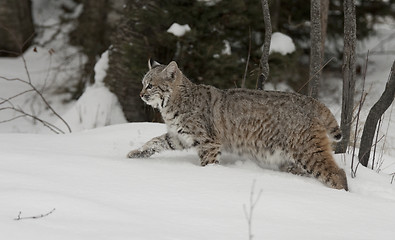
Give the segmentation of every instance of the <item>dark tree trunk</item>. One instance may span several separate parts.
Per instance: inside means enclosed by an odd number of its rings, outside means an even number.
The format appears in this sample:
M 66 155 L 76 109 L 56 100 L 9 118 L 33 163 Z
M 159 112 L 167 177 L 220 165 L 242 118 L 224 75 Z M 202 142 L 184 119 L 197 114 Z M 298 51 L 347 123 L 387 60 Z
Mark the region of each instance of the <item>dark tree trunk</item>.
M 257 89 L 262 90 L 265 82 L 268 79 L 270 71 L 268 62 L 270 47 L 272 32 L 272 30 L 270 14 L 268 2 L 267 0 L 261 0 L 262 9 L 263 13 L 265 29 L 265 35 L 263 52 L 260 61 L 260 73 L 258 77 L 257 84 Z
M 272 28 L 274 32 L 280 31 L 279 30 L 280 13 L 281 11 L 281 0 L 273 0 L 275 1 L 270 1 L 272 2 L 271 7 L 271 18 Z
M 342 107 L 341 120 L 341 127 L 343 138 L 336 146 L 335 153 L 345 153 L 349 142 L 353 111 L 354 103 L 355 81 L 355 57 L 356 35 L 356 18 L 354 0 L 344 0 L 344 46 L 343 65 L 342 69 L 343 79 Z
M 367 167 L 369 159 L 373 141 L 378 121 L 384 113 L 392 103 L 394 99 L 395 95 L 395 62 L 394 60 L 391 70 L 389 78 L 384 91 L 380 98 L 374 105 L 369 112 L 368 116 L 365 123 L 363 131 L 361 140 L 359 153 L 358 155 L 359 161 L 363 166 Z
M 77 27 L 70 34 L 70 43 L 74 45 L 82 47 L 82 51 L 87 57 L 87 61 L 84 66 L 81 76 L 75 87 L 75 91 L 72 98 L 77 99 L 84 92 L 87 83 L 94 83 L 94 67 L 98 58 L 110 45 L 110 39 L 118 24 L 121 13 L 120 13 L 126 0 L 82 0 L 83 6 L 83 11 L 79 17 Z
M 70 42 L 74 45 L 81 46 L 88 59 L 84 67 L 83 79 L 81 82 L 81 91 L 82 91 L 88 80 L 91 84 L 94 80 L 93 68 L 98 57 L 101 53 L 107 49 L 110 43 L 109 40 L 109 33 L 107 21 L 107 16 L 110 5 L 109 0 L 82 0 L 83 6 L 83 11 L 78 20 L 78 24 L 75 30 L 70 33 Z
M 1 0 L 0 3 L 0 56 L 18 56 L 30 46 L 34 33 L 34 27 L 31 10 L 31 0 Z
M 321 0 L 311 0 L 311 20 L 310 39 L 311 43 L 310 50 L 310 63 L 309 78 L 310 82 L 309 86 L 310 90 L 309 91 L 311 97 L 316 98 L 318 97 L 319 88 L 321 75 L 322 57 L 321 44 L 322 46 L 321 11 Z
M 160 121 L 160 115 L 156 112 L 153 111 L 151 107 L 145 105 L 139 96 L 142 86 L 141 82 L 143 75 L 134 73 L 131 71 L 129 58 L 131 53 L 128 50 L 127 45 L 133 42 L 133 38 L 136 33 L 132 32 L 133 28 L 128 20 L 129 11 L 129 7 L 124 8 L 124 16 L 120 22 L 118 27 L 111 38 L 112 47 L 109 53 L 109 68 L 105 79 L 105 83 L 113 93 L 117 96 L 127 120 L 131 122 Z M 147 62 L 148 56 L 147 59 L 139 59 L 140 62 Z M 148 70 L 148 64 L 147 66 L 147 72 Z
M 328 18 L 329 8 L 329 0 L 322 0 L 321 3 L 321 34 L 322 38 L 321 45 L 321 55 L 322 59 L 325 59 L 325 50 L 325 44 L 327 33 Z

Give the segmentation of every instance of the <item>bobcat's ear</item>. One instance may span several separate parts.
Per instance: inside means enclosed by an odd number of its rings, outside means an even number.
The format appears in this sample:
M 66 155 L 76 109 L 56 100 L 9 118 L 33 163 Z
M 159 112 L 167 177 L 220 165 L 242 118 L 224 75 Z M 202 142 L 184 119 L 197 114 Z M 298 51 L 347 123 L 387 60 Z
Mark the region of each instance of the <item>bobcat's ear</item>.
M 176 74 L 179 70 L 177 63 L 174 61 L 173 61 L 169 63 L 163 71 L 166 75 L 169 78 L 173 80 L 175 80 Z
M 161 64 L 155 61 L 150 58 L 148 61 L 148 66 L 149 70 L 150 70 L 155 67 L 160 65 Z

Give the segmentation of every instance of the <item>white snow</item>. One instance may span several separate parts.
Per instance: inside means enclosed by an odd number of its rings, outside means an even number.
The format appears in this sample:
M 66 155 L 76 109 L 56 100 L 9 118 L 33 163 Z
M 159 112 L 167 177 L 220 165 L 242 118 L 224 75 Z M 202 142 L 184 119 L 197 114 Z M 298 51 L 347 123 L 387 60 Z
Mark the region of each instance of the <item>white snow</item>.
M 197 0 L 198 2 L 202 2 L 207 6 L 214 6 L 219 2 L 222 0 Z
M 191 31 L 191 29 L 189 25 L 188 24 L 182 25 L 181 25 L 177 23 L 173 23 L 169 28 L 167 31 L 167 32 L 172 34 L 178 37 L 180 37 L 184 36 L 187 32 Z
M 101 57 L 97 62 L 94 67 L 95 75 L 95 84 L 97 84 L 99 86 L 104 86 L 104 85 L 103 81 L 107 73 L 107 72 L 109 65 L 109 53 L 107 49 L 101 56 Z
M 225 154 L 220 165 L 201 167 L 195 150 L 167 152 L 155 155 L 148 159 L 125 159 L 127 152 L 139 147 L 148 140 L 165 132 L 167 128 L 163 124 L 137 123 L 103 126 L 125 122 L 118 100 L 103 84 L 108 66 L 108 53 L 104 53 L 95 67 L 95 83 L 88 87 L 79 100 L 66 105 L 61 102 L 66 97 L 53 92 L 67 83 L 66 79 L 78 75 L 78 68 L 86 59 L 73 47 L 64 47 L 68 31 L 74 27 L 70 23 L 56 39 L 45 48 L 37 47 L 37 53 L 31 47 L 24 55 L 33 81 L 39 89 L 45 88 L 44 94 L 51 104 L 71 125 L 74 133 L 62 135 L 23 134 L 15 132 L 33 132 L 48 133 L 47 129 L 39 124 L 22 118 L 0 125 L 0 239 L 30 239 L 34 240 L 59 239 L 214 239 L 248 239 L 248 228 L 242 205 L 249 205 L 252 181 L 256 180 L 255 195 L 262 189 L 262 195 L 254 211 L 252 230 L 255 239 L 393 239 L 395 235 L 395 183 L 391 185 L 391 174 L 395 173 L 394 124 L 390 112 L 386 113 L 380 134 L 387 134 L 386 145 L 381 155 L 382 163 L 380 174 L 360 166 L 354 179 L 349 175 L 351 158 L 349 154 L 335 156 L 338 164 L 346 170 L 351 192 L 333 190 L 312 179 L 260 168 L 250 161 Z M 368 110 L 383 91 L 394 55 L 371 55 L 366 82 L 369 93 L 362 115 L 361 122 L 365 119 Z M 76 4 L 69 0 L 54 1 L 36 0 L 33 3 L 35 23 L 47 26 L 56 25 L 60 13 L 55 11 L 62 4 Z M 28 94 L 14 100 L 15 105 L 35 112 L 38 116 L 63 127 L 36 96 Z M 27 78 L 21 58 L 0 58 L 0 76 L 12 78 Z M 273 33 L 271 51 L 283 54 L 292 53 L 295 49 L 292 39 L 282 33 Z M 23 83 L 0 81 L 0 97 L 7 98 L 27 89 Z M 360 52 L 374 48 L 378 41 L 394 33 L 394 29 L 384 25 L 378 28 L 378 35 L 358 47 Z M 191 30 L 189 26 L 175 23 L 170 33 L 180 37 Z M 50 39 L 57 30 L 47 27 L 36 40 L 41 43 Z M 23 218 L 47 213 L 55 208 L 54 212 L 44 218 L 15 221 L 20 211 Z M 394 40 L 378 45 L 375 50 L 394 51 Z M 0 121 L 14 117 L 15 113 L 0 111 Z M 81 13 L 82 5 L 78 5 L 68 17 L 76 17 Z M 340 116 L 340 106 L 329 104 L 336 116 Z M 51 15 L 40 11 L 41 6 L 52 7 Z M 64 64 L 64 56 L 79 56 Z M 214 5 L 220 0 L 203 0 L 209 5 Z M 56 51 L 51 54 L 47 52 L 52 48 Z
M 103 81 L 106 75 L 106 72 L 108 68 L 108 51 L 105 51 L 101 56 L 101 57 L 94 67 L 95 75 L 95 82 L 92 86 L 88 86 L 84 93 L 63 117 L 70 126 L 73 131 L 78 131 L 116 124 L 121 123 L 127 123 L 117 97 L 104 85 Z M 59 120 L 57 126 L 62 126 Z
M 89 239 L 205 239 L 232 240 L 248 239 L 247 224 L 244 216 L 243 205 L 248 207 L 252 183 L 255 179 L 255 196 L 262 189 L 262 195 L 253 213 L 252 230 L 255 239 L 393 239 L 395 232 L 393 222 L 395 215 L 395 186 L 390 184 L 388 175 L 379 175 L 365 168 L 359 167 L 357 178 L 353 179 L 348 175 L 350 192 L 331 189 L 312 179 L 260 168 L 250 161 L 244 161 L 235 156 L 224 155 L 220 165 L 201 167 L 195 150 L 166 152 L 144 159 L 125 159 L 127 152 L 142 145 L 147 140 L 164 132 L 166 127 L 162 124 L 142 123 L 118 125 L 65 135 L 0 134 L 0 206 L 1 239 L 30 239 L 34 240 Z M 52 214 L 38 219 L 14 220 L 20 212 L 22 218 L 46 213 L 55 208 Z M 346 167 L 338 155 L 339 165 Z M 346 155 L 347 163 L 351 159 Z
M 223 40 L 224 46 L 224 47 L 221 53 L 224 55 L 231 55 L 231 48 L 230 44 L 228 40 Z
M 283 55 L 289 54 L 294 52 L 296 48 L 294 43 L 293 42 L 292 38 L 287 35 L 284 34 L 279 32 L 274 32 L 272 35 L 270 46 L 269 54 L 274 53 L 272 52 L 277 52 Z

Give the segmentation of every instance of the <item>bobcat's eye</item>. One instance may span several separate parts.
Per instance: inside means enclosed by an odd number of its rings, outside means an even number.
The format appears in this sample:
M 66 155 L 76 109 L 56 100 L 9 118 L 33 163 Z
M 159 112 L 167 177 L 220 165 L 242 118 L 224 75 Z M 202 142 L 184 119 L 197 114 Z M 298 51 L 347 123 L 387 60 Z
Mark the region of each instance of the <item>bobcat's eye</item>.
M 147 89 L 151 89 L 152 88 L 152 84 L 150 83 L 149 83 L 146 88 Z

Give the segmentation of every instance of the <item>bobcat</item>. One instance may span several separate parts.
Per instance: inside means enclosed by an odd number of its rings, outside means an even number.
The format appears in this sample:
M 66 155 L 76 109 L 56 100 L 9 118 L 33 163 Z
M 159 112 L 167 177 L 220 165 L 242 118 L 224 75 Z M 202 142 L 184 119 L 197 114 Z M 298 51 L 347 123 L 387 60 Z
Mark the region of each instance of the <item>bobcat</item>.
M 347 180 L 344 170 L 337 166 L 332 156 L 330 139 L 338 142 L 342 136 L 338 124 L 329 109 L 313 98 L 295 93 L 241 89 L 235 89 L 221 90 L 211 86 L 194 84 L 183 74 L 174 61 L 170 62 L 167 66 L 154 62 L 149 62 L 149 69 L 142 81 L 143 87 L 140 96 L 145 103 L 159 110 L 167 127 L 168 132 L 149 141 L 139 149 L 129 152 L 128 158 L 145 158 L 165 150 L 178 150 L 196 147 L 202 166 L 219 163 L 222 151 L 244 155 L 255 161 L 259 165 L 275 164 L 279 170 L 299 175 L 313 176 L 331 188 L 348 190 Z

